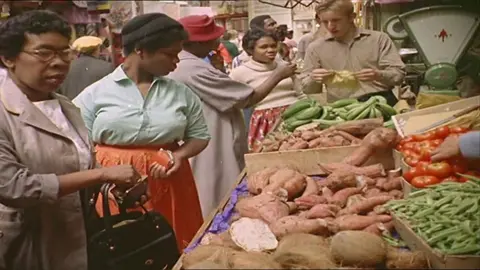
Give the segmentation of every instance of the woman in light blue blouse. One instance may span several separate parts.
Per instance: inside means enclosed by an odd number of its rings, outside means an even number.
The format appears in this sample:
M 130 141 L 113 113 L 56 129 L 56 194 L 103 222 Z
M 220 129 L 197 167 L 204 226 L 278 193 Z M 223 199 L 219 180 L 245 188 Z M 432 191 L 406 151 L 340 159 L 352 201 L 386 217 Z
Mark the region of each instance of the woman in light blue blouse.
M 169 220 L 175 231 L 179 248 L 183 249 L 190 242 L 202 223 L 202 218 L 197 191 L 188 159 L 200 153 L 207 145 L 210 138 L 201 107 L 200 99 L 185 85 L 164 77 L 175 69 L 179 60 L 177 56 L 187 35 L 182 26 L 170 17 L 159 13 L 152 13 L 135 17 L 122 28 L 122 40 L 126 57 L 124 63 L 113 72 L 85 89 L 74 101 L 81 111 L 91 137 L 97 145 L 97 160 L 104 166 L 111 166 L 117 164 L 131 164 L 141 173 L 150 175 L 149 184 L 151 199 L 147 207 L 161 213 Z M 152 161 L 151 157 L 161 148 L 171 150 L 174 158 L 174 165 L 168 169 Z M 100 207 L 96 209 L 101 216 Z M 184 142 L 180 147 L 178 141 Z

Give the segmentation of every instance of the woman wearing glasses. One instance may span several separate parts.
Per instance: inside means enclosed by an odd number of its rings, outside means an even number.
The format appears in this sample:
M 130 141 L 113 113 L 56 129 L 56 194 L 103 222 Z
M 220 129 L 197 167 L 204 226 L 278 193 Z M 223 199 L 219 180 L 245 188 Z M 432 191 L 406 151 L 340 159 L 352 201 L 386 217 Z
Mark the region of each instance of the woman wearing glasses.
M 72 55 L 69 45 L 71 31 L 69 25 L 58 15 L 45 11 L 31 11 L 11 18 L 0 25 L 0 64 L 6 72 L 0 79 L 0 269 L 19 270 L 87 270 L 86 234 L 83 220 L 89 208 L 81 203 L 80 197 L 86 188 L 110 182 L 127 187 L 131 186 L 140 177 L 133 167 L 129 165 L 99 169 L 95 169 L 95 159 L 85 126 L 78 109 L 65 97 L 54 93 L 67 75 Z

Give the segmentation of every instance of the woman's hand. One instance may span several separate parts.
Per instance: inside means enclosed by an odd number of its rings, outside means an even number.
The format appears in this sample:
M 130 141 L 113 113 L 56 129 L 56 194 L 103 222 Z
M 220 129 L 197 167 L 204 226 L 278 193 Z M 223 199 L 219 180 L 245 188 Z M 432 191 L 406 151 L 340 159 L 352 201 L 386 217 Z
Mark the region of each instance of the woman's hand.
M 282 79 L 288 78 L 294 75 L 297 67 L 296 68 L 296 64 L 292 63 L 289 63 L 285 65 L 281 65 L 277 70 L 276 73 L 279 79 L 284 80 Z
M 149 171 L 150 169 L 150 175 L 154 178 L 166 178 L 170 176 L 174 173 L 178 171 L 180 169 L 183 158 L 177 153 L 173 152 L 172 154 L 173 158 L 172 166 L 170 168 L 166 168 L 166 167 L 156 162 L 153 162 L 150 166 Z
M 102 177 L 105 181 L 113 183 L 117 186 L 124 188 L 128 188 L 134 185 L 141 177 L 141 176 L 132 165 L 117 165 L 119 166 L 108 167 L 104 167 L 100 170 L 102 170 Z

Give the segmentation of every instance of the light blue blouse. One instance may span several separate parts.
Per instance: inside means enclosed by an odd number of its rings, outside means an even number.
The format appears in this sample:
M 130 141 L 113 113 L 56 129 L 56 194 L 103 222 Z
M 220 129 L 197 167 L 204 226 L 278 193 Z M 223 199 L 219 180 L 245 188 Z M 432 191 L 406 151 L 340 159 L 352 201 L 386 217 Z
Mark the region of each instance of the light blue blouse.
M 73 101 L 81 110 L 82 115 L 88 129 L 90 136 L 95 143 L 111 145 L 159 145 L 181 140 L 186 140 L 194 138 L 206 140 L 210 138 L 203 114 L 200 99 L 186 85 L 164 77 L 155 78 L 147 94 L 144 98 L 133 81 L 128 78 L 120 65 L 110 74 L 86 88 Z

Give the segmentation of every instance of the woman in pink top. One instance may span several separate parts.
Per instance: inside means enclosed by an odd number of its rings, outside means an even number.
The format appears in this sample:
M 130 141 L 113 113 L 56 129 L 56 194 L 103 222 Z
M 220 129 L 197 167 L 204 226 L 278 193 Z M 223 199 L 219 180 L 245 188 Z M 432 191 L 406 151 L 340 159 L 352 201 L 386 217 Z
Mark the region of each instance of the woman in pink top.
M 251 57 L 249 61 L 231 71 L 230 76 L 233 79 L 251 86 L 256 87 L 260 85 L 272 75 L 275 71 L 288 63 L 284 62 L 275 61 L 278 49 L 278 41 L 275 35 L 261 30 L 254 29 L 247 32 L 242 41 L 243 48 Z M 274 125 L 281 116 L 281 113 L 291 104 L 301 99 L 306 97 L 297 86 L 299 86 L 294 77 L 289 77 L 280 81 L 276 86 L 263 100 L 256 104 L 250 122 L 248 141 L 250 151 L 255 152 L 259 150 L 259 144 L 266 134 L 271 131 Z

